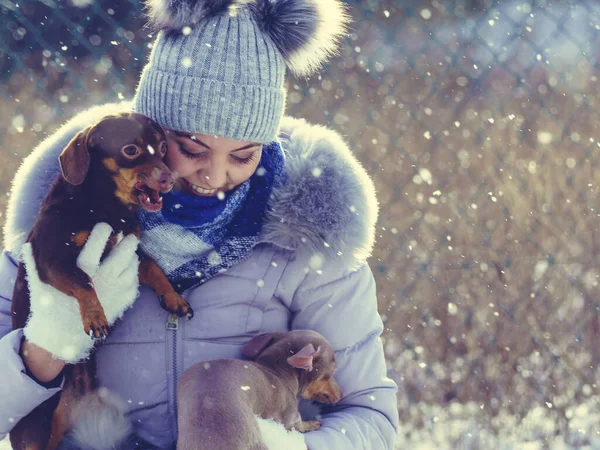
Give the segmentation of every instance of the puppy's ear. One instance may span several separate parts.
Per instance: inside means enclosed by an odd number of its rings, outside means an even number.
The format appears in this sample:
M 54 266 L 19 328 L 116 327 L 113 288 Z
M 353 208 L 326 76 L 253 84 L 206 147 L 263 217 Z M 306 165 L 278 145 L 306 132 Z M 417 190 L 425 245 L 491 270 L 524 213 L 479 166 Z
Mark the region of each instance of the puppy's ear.
M 90 163 L 90 155 L 87 148 L 87 144 L 88 134 L 91 127 L 90 126 L 76 135 L 63 150 L 59 157 L 59 162 L 62 175 L 67 182 L 73 185 L 79 185 L 83 183 L 89 169 Z
M 242 354 L 251 359 L 256 359 L 264 350 L 277 341 L 283 337 L 283 333 L 266 333 L 257 336 L 250 340 L 242 349 Z
M 309 371 L 309 372 L 313 370 L 313 358 L 320 348 L 320 346 L 316 351 L 312 344 L 308 344 L 299 351 L 299 352 L 287 358 L 287 362 L 293 367 Z

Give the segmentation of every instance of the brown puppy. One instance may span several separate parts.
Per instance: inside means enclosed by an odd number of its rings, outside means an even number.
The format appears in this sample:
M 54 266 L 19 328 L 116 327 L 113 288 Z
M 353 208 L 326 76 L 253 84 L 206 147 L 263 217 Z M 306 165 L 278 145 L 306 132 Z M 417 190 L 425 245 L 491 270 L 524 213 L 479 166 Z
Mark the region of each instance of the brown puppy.
M 254 338 L 243 348 L 243 353 L 253 361 L 227 359 L 204 362 L 192 366 L 183 373 L 178 384 L 178 416 L 179 432 L 177 450 L 262 450 L 267 448 L 262 441 L 256 415 L 266 419 L 273 419 L 283 424 L 287 430 L 295 429 L 301 432 L 313 431 L 321 427 L 317 420 L 303 421 L 298 410 L 298 396 L 308 399 L 331 404 L 338 402 L 343 394 L 333 377 L 336 367 L 334 351 L 328 341 L 316 332 L 307 330 L 295 330 L 287 333 L 267 333 Z
M 109 324 L 88 275 L 77 266 L 77 257 L 92 229 L 99 222 L 106 222 L 115 230 L 104 252 L 105 256 L 114 247 L 119 233 L 141 235 L 136 213 L 139 207 L 149 211 L 158 211 L 163 206 L 160 194 L 169 192 L 175 183 L 174 177 L 163 161 L 167 147 L 165 135 L 161 127 L 146 116 L 129 113 L 114 116 L 108 116 L 77 134 L 62 152 L 59 158 L 62 174 L 57 177 L 42 204 L 38 218 L 28 238 L 31 245 L 40 280 L 66 294 L 77 299 L 85 332 L 99 341 L 105 341 L 109 331 Z M 61 393 L 41 405 L 18 423 L 9 435 L 13 449 L 52 450 L 57 447 L 69 425 L 68 405 L 94 388 L 94 355 L 88 361 L 65 367 L 65 384 Z M 160 268 L 151 260 L 140 253 L 139 280 L 156 291 L 165 309 L 180 316 L 193 317 L 193 312 L 189 305 L 173 288 Z M 30 312 L 30 299 L 24 266 L 20 263 L 12 301 L 13 328 L 24 328 Z

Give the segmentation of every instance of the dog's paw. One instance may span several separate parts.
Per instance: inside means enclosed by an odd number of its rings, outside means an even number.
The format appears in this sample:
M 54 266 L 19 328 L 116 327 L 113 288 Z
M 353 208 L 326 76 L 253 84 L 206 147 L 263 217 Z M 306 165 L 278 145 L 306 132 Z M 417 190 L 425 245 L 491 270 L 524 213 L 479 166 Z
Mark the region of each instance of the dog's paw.
M 84 331 L 93 339 L 100 342 L 104 342 L 108 336 L 109 330 L 109 325 L 105 315 L 103 311 L 100 308 L 99 310 L 89 311 L 88 310 L 82 318 L 84 327 Z
M 175 292 L 159 296 L 161 306 L 167 311 L 171 313 L 175 314 L 180 317 L 186 317 L 190 319 L 194 316 L 194 312 L 188 302 Z
M 303 421 L 296 423 L 293 427 L 293 428 L 302 433 L 314 431 L 318 430 L 321 426 L 319 421 L 317 420 L 309 420 L 307 421 Z

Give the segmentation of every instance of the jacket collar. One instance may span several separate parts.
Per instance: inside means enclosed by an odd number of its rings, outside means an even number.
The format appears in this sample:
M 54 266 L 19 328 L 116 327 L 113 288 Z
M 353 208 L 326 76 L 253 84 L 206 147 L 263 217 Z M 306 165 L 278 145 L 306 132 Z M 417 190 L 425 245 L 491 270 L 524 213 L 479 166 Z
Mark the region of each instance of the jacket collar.
M 272 192 L 267 216 L 259 241 L 297 252 L 309 253 L 312 268 L 317 270 L 324 259 L 335 259 L 351 268 L 358 268 L 370 255 L 373 247 L 378 208 L 373 184 L 366 172 L 338 134 L 324 127 L 310 124 L 303 120 L 284 117 L 281 127 L 285 160 L 286 182 Z M 132 108 L 131 103 L 125 102 L 95 107 L 80 113 L 41 143 L 24 159 L 13 180 L 4 230 L 4 245 L 7 250 L 17 254 L 33 226 L 40 206 L 53 180 L 59 172 L 58 155 L 77 132 L 106 115 Z
M 374 185 L 364 169 L 339 135 L 330 129 L 317 125 L 310 124 L 304 120 L 284 117 L 281 125 L 287 183 L 272 192 L 270 208 L 260 239 L 291 250 L 310 252 L 311 268 L 317 269 L 323 258 L 334 259 L 352 268 L 356 268 L 370 256 L 373 248 L 378 209 Z

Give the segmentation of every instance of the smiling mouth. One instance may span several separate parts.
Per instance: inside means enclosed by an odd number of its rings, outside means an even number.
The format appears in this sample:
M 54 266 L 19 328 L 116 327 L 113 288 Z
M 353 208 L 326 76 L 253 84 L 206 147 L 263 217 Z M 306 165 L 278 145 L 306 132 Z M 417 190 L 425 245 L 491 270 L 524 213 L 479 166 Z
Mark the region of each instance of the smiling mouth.
M 136 194 L 135 194 L 140 206 L 145 210 L 151 212 L 155 212 L 161 209 L 163 204 L 163 200 L 158 191 L 154 190 L 144 183 L 139 182 L 135 184 Z
M 219 190 L 215 189 L 205 189 L 193 184 L 188 182 L 189 185 L 192 190 L 199 194 L 204 195 L 211 195 L 215 194 Z

